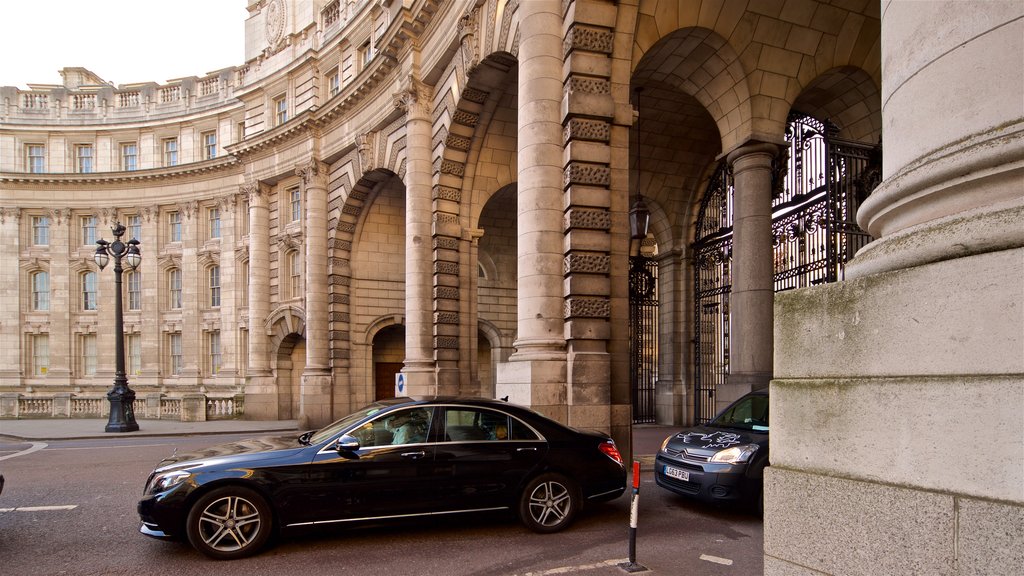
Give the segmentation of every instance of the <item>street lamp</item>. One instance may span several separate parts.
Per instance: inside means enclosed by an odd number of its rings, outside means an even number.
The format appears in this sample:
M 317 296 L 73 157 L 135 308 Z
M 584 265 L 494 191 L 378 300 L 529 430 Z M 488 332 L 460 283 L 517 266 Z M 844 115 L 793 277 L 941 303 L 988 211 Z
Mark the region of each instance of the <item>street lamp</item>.
M 140 430 L 134 415 L 135 392 L 129 388 L 125 368 L 124 329 L 122 298 L 122 259 L 131 271 L 136 269 L 142 258 L 138 247 L 139 242 L 135 237 L 124 243 L 120 240 L 126 229 L 119 221 L 111 229 L 115 239 L 112 244 L 102 239 L 97 240 L 97 247 L 94 260 L 102 271 L 112 257 L 114 261 L 115 285 L 115 331 L 116 337 L 114 386 L 107 395 L 110 405 L 110 415 L 104 432 L 128 432 Z

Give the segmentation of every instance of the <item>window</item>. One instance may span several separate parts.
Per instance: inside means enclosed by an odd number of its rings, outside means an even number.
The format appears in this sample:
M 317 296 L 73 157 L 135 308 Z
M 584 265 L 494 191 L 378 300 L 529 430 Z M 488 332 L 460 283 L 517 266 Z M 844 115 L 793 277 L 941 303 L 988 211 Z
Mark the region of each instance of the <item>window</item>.
M 421 443 L 426 441 L 430 425 L 432 409 L 423 407 L 418 407 L 393 412 L 363 425 L 350 433 L 359 440 L 360 447 L 367 447 Z
M 82 296 L 81 305 L 83 311 L 95 311 L 97 308 L 97 273 L 90 271 L 81 274 L 81 290 Z
M 93 216 L 84 216 L 80 218 L 81 226 L 81 231 L 82 245 L 94 245 L 96 242 L 96 218 Z
M 178 165 L 178 142 L 177 137 L 163 140 L 163 165 L 166 167 L 170 167 Z
M 289 191 L 290 202 L 291 221 L 296 222 L 301 220 L 302 214 L 301 192 L 299 188 L 294 188 Z
M 128 310 L 138 311 L 142 309 L 142 299 L 141 276 L 141 272 L 137 271 L 127 272 L 127 281 L 126 281 L 128 293 Z
M 39 271 L 32 274 L 31 278 L 32 290 L 32 310 L 39 311 L 49 311 L 49 276 L 47 271 Z
M 371 44 L 368 39 L 359 49 L 358 53 L 361 64 L 361 69 L 368 65 L 372 59 L 373 55 L 371 49 Z
M 176 376 L 181 374 L 183 366 L 182 342 L 180 333 L 170 333 L 168 339 L 168 350 L 169 370 L 170 374 Z
M 289 296 L 292 298 L 298 298 L 302 296 L 302 279 L 301 275 L 302 269 L 302 264 L 300 258 L 300 251 L 290 251 L 287 255 L 289 278 Z
M 37 246 L 49 244 L 49 218 L 45 216 L 32 216 L 32 244 Z
M 329 97 L 332 97 L 338 94 L 340 90 L 340 75 L 339 71 L 336 67 L 330 74 L 328 79 L 329 91 Z
M 79 173 L 93 173 L 93 145 L 79 145 L 75 147 L 76 157 L 76 171 Z
M 215 330 L 208 334 L 208 342 L 210 369 L 210 374 L 213 375 L 218 373 L 221 367 L 222 359 L 220 341 L 220 332 Z
M 141 373 L 141 338 L 139 334 L 125 334 L 126 370 L 128 374 L 137 375 Z
M 245 122 L 243 121 L 237 123 L 236 128 L 237 135 L 236 138 L 236 142 L 242 142 L 245 138 Z
M 240 297 L 240 305 L 247 308 L 249 300 L 248 298 L 249 282 L 249 265 L 248 261 L 243 261 L 240 265 L 242 287 Z
M 80 336 L 81 354 L 80 360 L 81 376 L 91 376 L 96 374 L 97 359 L 96 338 L 96 334 L 84 334 Z
M 221 237 L 221 221 L 219 208 L 210 208 L 208 211 L 208 237 L 211 239 L 217 239 Z
M 182 308 L 182 269 L 174 268 L 168 271 L 168 292 L 169 298 L 168 305 L 170 309 L 178 309 Z
M 241 212 L 241 217 L 236 219 L 236 226 L 241 226 L 241 235 L 243 236 L 248 235 L 250 231 L 249 226 L 249 205 L 248 201 L 243 203 L 243 208 Z
M 274 100 L 275 122 L 275 126 L 279 126 L 287 122 L 288 118 L 287 107 L 287 101 L 286 97 L 282 95 L 275 99 Z
M 519 420 L 501 412 L 479 409 L 450 408 L 445 410 L 445 432 L 447 440 L 455 442 L 469 442 L 493 440 L 537 440 L 538 436 L 531 428 Z
M 30 335 L 31 359 L 32 364 L 30 369 L 31 374 L 37 376 L 46 375 L 48 371 L 49 361 L 48 334 Z
M 37 144 L 30 144 L 26 146 L 26 163 L 29 173 L 45 173 L 45 146 Z
M 128 237 L 129 239 L 133 238 L 139 240 L 141 239 L 141 216 L 136 214 L 137 215 L 130 215 L 126 217 L 127 229 Z
M 216 265 L 209 268 L 209 284 L 210 306 L 215 308 L 220 306 L 221 302 L 220 269 Z
M 169 240 L 171 242 L 181 242 L 181 221 L 179 212 L 175 211 L 168 214 Z
M 213 131 L 202 133 L 203 159 L 206 160 L 216 158 L 217 152 L 217 142 L 216 133 Z
M 123 143 L 121 146 L 121 169 L 124 171 L 133 171 L 137 169 L 137 162 L 138 152 L 136 143 Z

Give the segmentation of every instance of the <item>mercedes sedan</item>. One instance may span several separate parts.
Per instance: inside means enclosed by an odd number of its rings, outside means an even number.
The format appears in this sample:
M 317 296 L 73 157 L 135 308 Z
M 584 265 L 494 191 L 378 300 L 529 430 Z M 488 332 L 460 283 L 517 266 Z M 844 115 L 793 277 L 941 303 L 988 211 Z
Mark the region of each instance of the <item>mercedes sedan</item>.
M 571 429 L 524 407 L 496 400 L 459 398 L 395 399 L 376 402 L 322 429 L 289 436 L 256 439 L 217 446 L 194 453 L 172 455 L 160 463 L 146 481 L 143 499 L 138 503 L 142 533 L 159 538 L 186 538 L 197 550 L 215 559 L 235 559 L 256 553 L 276 531 L 369 520 L 385 520 L 442 514 L 513 510 L 528 528 L 545 534 L 568 527 L 585 502 L 611 500 L 625 493 L 627 471 L 615 443 L 607 434 Z
M 768 465 L 769 418 L 768 414 L 769 398 L 767 389 L 748 393 L 730 405 L 707 424 L 685 429 L 665 439 L 656 457 L 655 466 L 655 477 L 657 485 L 683 496 L 712 503 L 723 502 L 736 503 L 760 512 L 762 505 L 762 488 L 764 468 Z

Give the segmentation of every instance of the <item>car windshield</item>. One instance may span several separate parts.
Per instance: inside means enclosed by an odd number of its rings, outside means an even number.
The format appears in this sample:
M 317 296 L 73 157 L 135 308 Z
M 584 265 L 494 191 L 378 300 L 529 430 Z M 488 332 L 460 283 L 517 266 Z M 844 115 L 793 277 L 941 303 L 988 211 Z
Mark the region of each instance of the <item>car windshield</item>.
M 385 404 L 378 403 L 374 403 L 335 422 L 315 432 L 309 439 L 309 444 L 318 444 L 332 437 L 342 430 L 356 423 L 365 418 L 373 415 L 387 407 Z
M 711 422 L 710 426 L 754 431 L 759 432 L 768 432 L 769 428 L 768 399 L 767 395 L 751 395 L 741 399 L 730 406 Z

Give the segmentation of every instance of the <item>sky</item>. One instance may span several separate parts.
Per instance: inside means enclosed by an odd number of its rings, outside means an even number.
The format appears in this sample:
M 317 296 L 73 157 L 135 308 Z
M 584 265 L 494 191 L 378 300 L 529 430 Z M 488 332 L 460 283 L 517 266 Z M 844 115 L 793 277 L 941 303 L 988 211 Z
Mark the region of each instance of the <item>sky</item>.
M 244 64 L 244 32 L 247 0 L 0 0 L 0 86 L 13 86 L 26 89 L 28 84 L 61 84 L 60 70 L 66 67 L 84 67 L 114 85 L 147 82 L 165 83 L 170 79 L 187 76 L 204 76 L 207 72 Z

